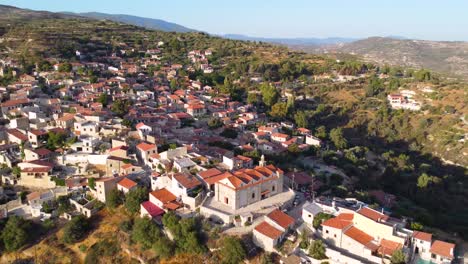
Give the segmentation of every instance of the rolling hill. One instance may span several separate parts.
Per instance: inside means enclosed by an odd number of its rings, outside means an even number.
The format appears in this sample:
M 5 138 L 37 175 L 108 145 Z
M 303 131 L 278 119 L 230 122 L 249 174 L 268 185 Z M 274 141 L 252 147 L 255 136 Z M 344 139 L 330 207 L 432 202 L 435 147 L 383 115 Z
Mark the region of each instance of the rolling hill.
M 337 45 L 330 45 L 319 47 L 301 47 L 302 50 L 320 53 L 348 53 L 358 55 L 364 58 L 365 60 L 382 64 L 398 65 L 406 67 L 419 68 L 426 68 L 443 73 L 460 76 L 464 76 L 468 75 L 468 42 L 433 41 L 389 38 L 379 37 L 373 37 L 360 40 L 354 42 Z
M 143 27 L 150 29 L 159 30 L 169 32 L 177 32 L 182 33 L 193 32 L 197 30 L 192 29 L 173 23 L 158 19 L 147 18 L 136 16 L 121 14 L 109 14 L 96 12 L 80 13 L 76 13 L 64 12 L 61 14 L 69 15 L 73 15 L 102 20 L 103 19 L 110 20 L 115 22 L 119 22 L 133 25 Z
M 277 44 L 288 45 L 325 45 L 345 43 L 350 43 L 359 39 L 351 38 L 334 37 L 324 38 L 277 38 L 255 37 L 245 35 L 235 34 L 226 34 L 221 37 L 232 39 L 248 41 L 259 41 Z

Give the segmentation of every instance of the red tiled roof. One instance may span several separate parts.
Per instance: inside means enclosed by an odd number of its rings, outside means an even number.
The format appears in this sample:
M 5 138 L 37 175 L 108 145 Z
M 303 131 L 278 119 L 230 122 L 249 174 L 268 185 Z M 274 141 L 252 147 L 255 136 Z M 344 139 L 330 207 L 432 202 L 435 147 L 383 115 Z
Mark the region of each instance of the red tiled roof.
M 133 187 L 137 185 L 137 183 L 127 178 L 123 178 L 119 183 L 118 181 L 118 185 L 119 185 L 127 189 L 131 189 Z
M 175 179 L 183 186 L 188 189 L 189 189 L 193 188 L 202 184 L 199 179 L 192 175 L 184 173 L 177 173 L 173 175 L 173 179 Z
M 350 227 L 344 234 L 373 251 L 378 249 L 378 246 L 372 242 L 374 238 L 366 233 L 355 227 Z
M 290 216 L 283 212 L 278 209 L 276 209 L 267 215 L 267 217 L 268 217 L 282 227 L 286 229 L 293 224 L 294 224 L 294 219 Z
M 44 148 L 39 148 L 41 149 L 31 150 L 40 156 L 46 156 L 52 153 L 53 152 L 48 149 Z
M 267 223 L 267 222 L 264 221 L 255 227 L 255 230 L 264 235 L 272 239 L 276 239 L 280 237 L 282 235 L 282 231 L 279 230 Z
M 10 100 L 5 102 L 1 104 L 1 107 L 8 107 L 15 106 L 21 104 L 25 104 L 29 103 L 29 99 L 18 99 L 16 100 Z
M 222 174 L 222 172 L 215 168 L 212 168 L 205 171 L 202 171 L 198 173 L 203 179 L 212 178 L 210 177 L 216 176 L 220 174 Z
M 219 181 L 229 177 L 233 175 L 232 174 L 228 172 L 225 172 L 225 173 L 208 178 L 204 179 L 205 182 L 209 185 L 213 184 Z
M 403 246 L 402 244 L 392 241 L 384 239 L 382 239 L 380 243 L 380 248 L 379 246 L 378 252 L 383 255 L 391 256 L 397 250 L 401 249 Z
M 323 226 L 327 226 L 338 229 L 344 229 L 352 225 L 352 221 L 354 216 L 351 214 L 341 213 L 343 214 L 338 215 L 337 217 L 333 218 L 327 220 L 322 223 Z
M 112 152 L 118 150 L 122 150 L 126 151 L 130 148 L 128 146 L 120 145 L 121 146 L 114 147 L 109 150 L 109 152 Z
M 165 188 L 151 192 L 150 195 L 151 195 L 164 204 L 169 202 L 174 201 L 178 198 L 168 190 Z
M 387 221 L 389 217 L 389 216 L 386 215 L 372 209 L 367 207 L 364 207 L 360 209 L 356 212 L 377 222 L 383 221 Z
M 27 141 L 28 139 L 28 137 L 17 129 L 9 129 L 8 128 L 7 133 L 10 134 L 19 139 L 22 141 Z
M 36 167 L 34 168 L 25 168 L 20 171 L 23 172 L 34 173 L 39 172 L 48 172 L 53 168 L 49 167 Z
M 143 142 L 139 144 L 138 143 L 137 148 L 141 150 L 146 151 L 156 148 L 156 145 L 152 144 L 148 144 L 148 143 Z
M 425 241 L 431 242 L 432 240 L 432 234 L 419 231 L 414 231 L 412 235 L 414 238 Z
M 149 201 L 142 202 L 141 207 L 142 205 L 151 217 L 156 217 L 161 215 L 164 214 L 164 210 Z
M 455 258 L 454 257 L 454 252 L 455 244 L 449 243 L 443 241 L 437 240 L 435 240 L 432 245 L 430 251 L 432 253 L 441 256 L 451 259 Z

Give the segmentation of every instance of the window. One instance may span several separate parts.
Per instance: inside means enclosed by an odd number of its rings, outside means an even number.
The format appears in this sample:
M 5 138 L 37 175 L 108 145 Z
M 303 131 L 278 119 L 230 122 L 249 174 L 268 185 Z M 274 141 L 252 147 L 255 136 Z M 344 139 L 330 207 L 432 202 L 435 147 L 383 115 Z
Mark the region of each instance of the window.
M 330 233 L 329 232 L 329 230 L 326 230 L 326 234 Z
M 272 191 L 275 191 L 275 186 L 273 184 L 272 188 Z
M 252 193 L 252 199 L 256 198 L 255 197 L 255 193 Z
M 224 200 L 225 204 L 229 204 L 229 199 L 226 197 L 224 197 Z
M 334 238 L 338 237 L 336 236 L 338 235 L 334 234 Z
M 434 254 L 433 254 L 430 256 L 434 259 L 436 259 L 436 255 Z

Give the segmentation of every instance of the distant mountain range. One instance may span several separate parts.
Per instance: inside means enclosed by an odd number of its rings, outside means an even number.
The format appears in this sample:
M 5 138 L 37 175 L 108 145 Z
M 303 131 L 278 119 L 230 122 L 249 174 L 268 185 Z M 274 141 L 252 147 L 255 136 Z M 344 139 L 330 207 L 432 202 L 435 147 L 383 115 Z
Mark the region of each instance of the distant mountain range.
M 468 42 L 454 41 L 436 41 L 388 38 L 389 37 L 372 37 L 348 43 L 315 47 L 302 47 L 302 50 L 314 53 L 345 53 L 358 55 L 366 60 L 383 64 L 398 65 L 416 68 L 427 68 L 438 72 L 461 76 L 468 76 Z
M 320 38 L 275 38 L 255 37 L 237 34 L 226 34 L 221 37 L 232 39 L 248 41 L 259 41 L 278 44 L 287 45 L 308 45 L 317 46 L 333 44 L 345 43 L 349 43 L 358 40 L 357 38 L 344 38 L 340 37 Z
M 196 30 L 185 27 L 178 24 L 169 22 L 159 19 L 146 18 L 137 16 L 121 14 L 109 14 L 96 12 L 80 13 L 62 12 L 62 14 L 79 16 L 96 19 L 104 19 L 133 25 L 143 27 L 150 29 L 159 30 L 169 32 L 178 32 L 183 33 L 196 31 Z
M 259 41 L 288 46 L 294 49 L 314 53 L 324 53 L 353 54 L 359 56 L 368 61 L 384 64 L 398 65 L 417 68 L 427 68 L 439 72 L 460 76 L 468 76 L 468 42 L 431 41 L 423 40 L 411 40 L 401 36 L 381 37 L 373 37 L 364 39 L 336 37 L 324 38 L 270 38 L 254 37 L 236 34 L 227 34 L 219 36 L 225 38 L 249 41 Z M 16 21 L 21 22 L 38 18 L 52 18 L 50 19 L 77 17 L 92 19 L 103 19 L 169 32 L 195 32 L 196 30 L 163 20 L 120 14 L 108 14 L 95 12 L 85 13 L 77 13 L 65 12 L 57 13 L 16 8 L 12 6 L 0 5 L 0 20 L 6 20 L 10 23 Z M 4 31 L 1 27 L 0 33 Z

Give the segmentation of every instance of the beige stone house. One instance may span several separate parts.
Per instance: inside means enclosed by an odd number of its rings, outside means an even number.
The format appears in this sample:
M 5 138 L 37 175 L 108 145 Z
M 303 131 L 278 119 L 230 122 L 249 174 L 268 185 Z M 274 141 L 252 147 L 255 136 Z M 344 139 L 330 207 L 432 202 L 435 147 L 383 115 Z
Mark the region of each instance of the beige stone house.
M 294 219 L 290 216 L 282 212 L 278 208 L 265 216 L 265 220 L 255 227 L 253 231 L 253 242 L 258 246 L 262 248 L 266 251 L 272 252 L 275 251 L 275 247 L 281 243 L 288 232 L 294 224 Z

